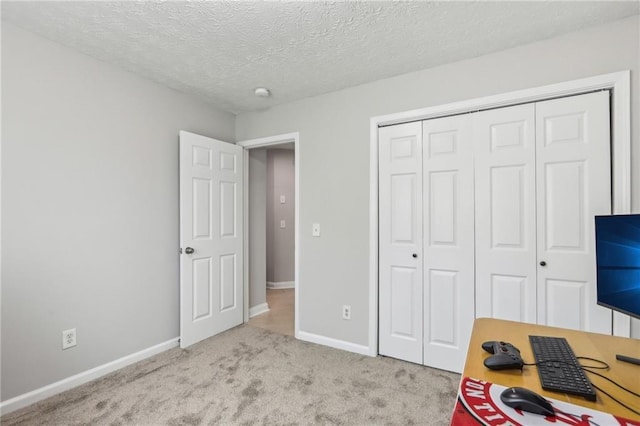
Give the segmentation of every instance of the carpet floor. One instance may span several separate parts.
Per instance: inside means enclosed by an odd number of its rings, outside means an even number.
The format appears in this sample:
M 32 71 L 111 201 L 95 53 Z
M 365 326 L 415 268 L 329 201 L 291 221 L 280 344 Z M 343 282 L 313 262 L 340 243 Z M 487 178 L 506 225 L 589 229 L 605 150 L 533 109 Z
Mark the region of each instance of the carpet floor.
M 455 401 L 459 375 L 388 358 L 363 356 L 306 342 L 251 326 L 243 325 L 184 349 L 175 348 L 33 405 L 3 416 L 0 420 L 1 425 L 267 425 L 299 425 L 312 424 L 335 425 L 448 425 Z

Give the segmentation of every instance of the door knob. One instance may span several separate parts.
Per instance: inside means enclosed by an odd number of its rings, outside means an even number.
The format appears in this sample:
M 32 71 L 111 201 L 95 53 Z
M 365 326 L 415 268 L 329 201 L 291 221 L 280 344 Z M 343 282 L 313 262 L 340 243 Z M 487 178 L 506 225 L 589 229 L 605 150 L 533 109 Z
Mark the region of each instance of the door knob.
M 413 258 L 417 258 L 419 256 L 415 253 L 413 253 L 412 256 Z
M 544 266 L 542 267 L 546 266 L 546 262 L 544 261 L 540 261 L 540 266 Z
M 194 249 L 190 247 L 188 247 L 185 249 L 185 253 L 188 254 L 192 254 L 194 253 Z

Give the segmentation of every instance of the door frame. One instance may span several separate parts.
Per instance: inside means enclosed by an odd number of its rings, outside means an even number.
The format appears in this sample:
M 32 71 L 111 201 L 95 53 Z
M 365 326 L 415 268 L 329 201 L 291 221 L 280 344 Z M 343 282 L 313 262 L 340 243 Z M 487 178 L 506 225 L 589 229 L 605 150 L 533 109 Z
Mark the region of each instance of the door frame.
M 299 131 L 285 134 L 247 140 L 237 142 L 235 144 L 244 148 L 244 216 L 243 220 L 244 234 L 244 322 L 249 322 L 249 209 L 251 208 L 249 204 L 249 150 L 256 148 L 271 147 L 283 144 L 294 143 L 294 183 L 295 187 L 294 220 L 294 295 L 295 299 L 294 304 L 294 333 L 296 338 L 299 338 L 299 264 L 300 237 L 299 216 L 299 174 L 300 166 L 299 143 Z
M 380 116 L 372 117 L 370 121 L 370 172 L 369 183 L 370 191 L 369 214 L 369 346 L 368 354 L 375 357 L 378 353 L 378 273 L 379 228 L 378 207 L 379 199 L 378 176 L 378 128 L 390 125 L 454 115 L 580 94 L 601 90 L 610 90 L 612 94 L 611 102 L 612 192 L 612 213 L 616 214 L 631 213 L 631 149 L 630 70 L 617 72 L 500 94 Z M 613 335 L 630 337 L 630 317 L 613 311 Z

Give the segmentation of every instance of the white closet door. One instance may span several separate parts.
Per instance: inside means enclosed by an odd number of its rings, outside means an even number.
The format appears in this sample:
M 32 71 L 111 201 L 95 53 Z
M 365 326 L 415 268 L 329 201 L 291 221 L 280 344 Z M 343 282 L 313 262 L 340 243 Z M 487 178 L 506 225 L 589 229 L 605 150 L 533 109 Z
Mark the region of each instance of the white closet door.
M 535 175 L 535 143 L 534 104 L 528 104 L 496 109 L 473 114 L 473 124 L 475 155 L 476 249 L 476 316 L 496 318 L 523 322 L 536 323 L 536 236 Z
M 423 364 L 430 366 L 456 372 L 462 372 L 474 318 L 474 232 L 473 155 L 471 139 L 471 118 L 468 114 L 423 121 L 423 206 L 424 251 L 423 269 L 424 291 L 424 349 Z
M 422 191 L 422 124 L 418 122 L 403 124 L 379 129 L 379 257 L 379 353 L 385 355 L 416 363 L 422 363 L 423 338 L 422 323 L 422 205 L 421 201 Z
M 538 322 L 547 325 L 611 334 L 611 314 L 609 310 L 596 305 L 596 283 L 594 231 L 594 215 L 611 214 L 609 97 L 608 91 L 536 103 L 538 243 L 538 313 Z

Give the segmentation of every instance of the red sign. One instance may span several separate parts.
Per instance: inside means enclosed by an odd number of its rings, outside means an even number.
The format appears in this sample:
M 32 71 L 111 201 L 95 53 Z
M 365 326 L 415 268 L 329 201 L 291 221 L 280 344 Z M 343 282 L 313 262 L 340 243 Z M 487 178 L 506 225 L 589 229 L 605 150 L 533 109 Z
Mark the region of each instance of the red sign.
M 596 424 L 603 426 L 640 426 L 640 422 L 617 417 L 610 414 L 559 401 L 548 399 L 553 407 L 555 416 L 546 416 L 526 412 L 506 406 L 500 399 L 500 395 L 506 387 L 470 378 L 464 377 L 461 382 L 457 401 L 451 421 L 451 426 L 475 426 L 479 425 L 494 426 L 537 426 L 552 425 L 592 426 Z

